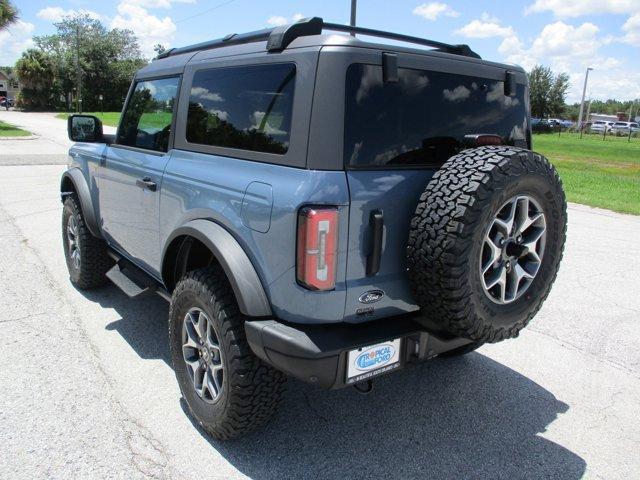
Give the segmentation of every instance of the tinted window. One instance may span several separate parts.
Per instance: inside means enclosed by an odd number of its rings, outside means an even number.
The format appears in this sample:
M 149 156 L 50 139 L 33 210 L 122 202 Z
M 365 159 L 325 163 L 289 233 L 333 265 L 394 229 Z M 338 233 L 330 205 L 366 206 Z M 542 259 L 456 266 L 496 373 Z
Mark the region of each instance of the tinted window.
M 459 152 L 472 141 L 464 136 L 476 134 L 496 134 L 503 137 L 503 143 L 525 145 L 528 130 L 525 102 L 525 87 L 518 83 L 515 97 L 504 96 L 504 82 L 474 77 L 427 71 L 407 69 L 399 69 L 399 82 L 383 84 L 381 66 L 355 64 L 348 67 L 346 84 L 345 141 L 345 162 L 354 167 L 383 167 L 439 166 L 451 156 Z
M 166 152 L 170 133 L 173 110 L 179 83 L 179 77 L 138 82 L 129 100 L 122 119 L 117 143 L 130 146 L 157 151 Z
M 272 64 L 268 65 L 234 67 L 199 71 L 195 73 L 190 95 L 186 137 L 188 142 L 247 150 L 284 154 L 288 149 L 290 137 L 295 77 L 295 64 Z

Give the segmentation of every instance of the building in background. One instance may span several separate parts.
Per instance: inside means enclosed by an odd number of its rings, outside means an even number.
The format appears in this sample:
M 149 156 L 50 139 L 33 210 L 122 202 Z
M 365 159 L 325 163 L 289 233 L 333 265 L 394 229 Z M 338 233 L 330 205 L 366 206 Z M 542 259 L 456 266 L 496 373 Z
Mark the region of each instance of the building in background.
M 20 86 L 16 75 L 0 69 L 0 97 L 7 97 L 15 102 L 16 99 L 20 90 Z

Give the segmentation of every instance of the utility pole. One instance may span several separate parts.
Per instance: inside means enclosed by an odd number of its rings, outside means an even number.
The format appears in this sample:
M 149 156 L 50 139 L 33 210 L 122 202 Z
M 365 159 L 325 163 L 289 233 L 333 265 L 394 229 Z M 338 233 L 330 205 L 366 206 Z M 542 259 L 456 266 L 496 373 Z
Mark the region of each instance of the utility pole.
M 81 71 L 79 61 L 79 49 L 80 33 L 79 31 L 80 27 L 79 23 L 76 23 L 76 51 L 75 60 L 77 88 L 77 108 L 79 113 L 82 114 L 82 105 L 81 82 Z
M 351 0 L 351 10 L 350 21 L 350 25 L 354 27 L 356 26 L 356 6 L 357 0 Z M 355 37 L 355 33 L 351 31 L 350 35 Z
M 583 125 L 583 114 L 584 104 L 587 86 L 589 71 L 593 70 L 593 68 L 589 67 L 588 67 L 586 71 L 585 79 L 583 89 L 582 96 L 579 113 L 578 124 L 582 135 Z

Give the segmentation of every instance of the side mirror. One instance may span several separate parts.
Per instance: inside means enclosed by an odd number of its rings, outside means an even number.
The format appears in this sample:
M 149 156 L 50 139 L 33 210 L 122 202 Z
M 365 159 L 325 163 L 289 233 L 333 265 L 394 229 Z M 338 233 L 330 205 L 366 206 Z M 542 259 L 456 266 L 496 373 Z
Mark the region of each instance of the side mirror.
M 69 139 L 75 142 L 104 142 L 102 123 L 97 117 L 89 115 L 71 115 L 68 119 L 68 135 Z

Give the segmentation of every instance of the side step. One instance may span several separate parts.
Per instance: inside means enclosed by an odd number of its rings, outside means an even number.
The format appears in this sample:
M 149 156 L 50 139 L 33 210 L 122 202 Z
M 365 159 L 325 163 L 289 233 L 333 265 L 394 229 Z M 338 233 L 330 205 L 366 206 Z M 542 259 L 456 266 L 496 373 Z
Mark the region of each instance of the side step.
M 123 259 L 119 259 L 115 265 L 106 273 L 107 277 L 130 298 L 137 298 L 149 293 L 156 291 L 157 287 L 156 283 L 143 272 L 139 269 Z

